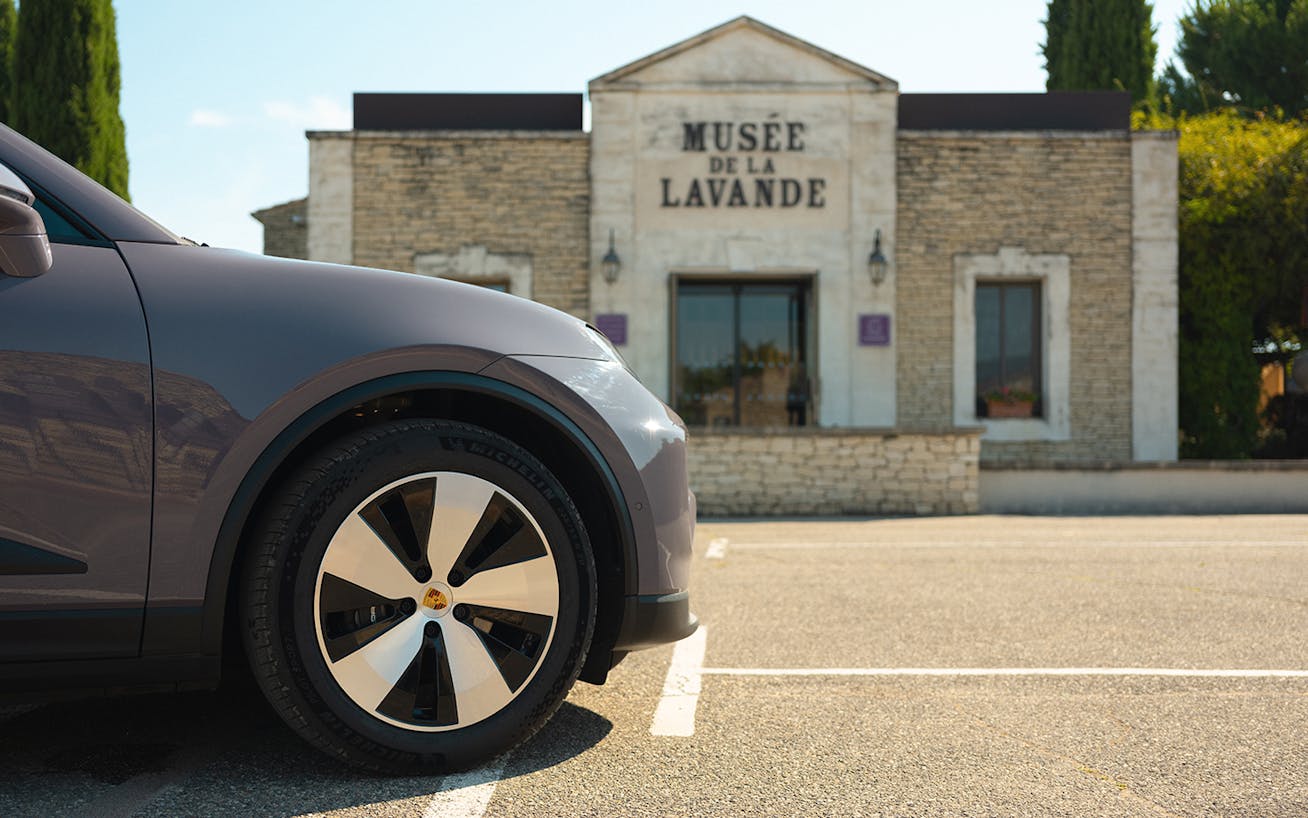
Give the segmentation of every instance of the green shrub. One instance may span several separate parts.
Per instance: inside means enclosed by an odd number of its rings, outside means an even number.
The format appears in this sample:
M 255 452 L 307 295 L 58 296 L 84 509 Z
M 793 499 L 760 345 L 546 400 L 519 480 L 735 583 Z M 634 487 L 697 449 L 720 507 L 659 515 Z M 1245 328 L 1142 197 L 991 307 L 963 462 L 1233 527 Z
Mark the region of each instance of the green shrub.
M 1266 339 L 1303 337 L 1300 308 L 1304 287 L 1308 285 L 1308 124 L 1278 116 L 1243 117 L 1230 109 L 1191 117 L 1137 116 L 1137 126 L 1179 129 L 1179 291 L 1180 307 L 1179 370 L 1181 453 L 1186 458 L 1248 458 L 1257 447 L 1260 425 L 1257 408 L 1261 368 L 1252 347 Z

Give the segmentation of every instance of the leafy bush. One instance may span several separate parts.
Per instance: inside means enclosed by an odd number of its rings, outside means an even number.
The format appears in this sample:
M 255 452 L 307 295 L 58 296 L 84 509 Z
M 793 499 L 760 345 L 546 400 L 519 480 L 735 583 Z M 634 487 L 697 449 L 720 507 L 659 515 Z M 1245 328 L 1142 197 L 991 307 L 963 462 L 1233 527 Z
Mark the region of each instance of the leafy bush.
M 1184 457 L 1215 458 L 1249 457 L 1256 448 L 1260 426 L 1258 414 L 1259 364 L 1252 347 L 1268 338 L 1304 338 L 1301 309 L 1304 288 L 1308 286 L 1308 124 L 1276 115 L 1242 116 L 1228 109 L 1196 116 L 1137 115 L 1137 127 L 1179 129 L 1180 326 L 1179 354 L 1181 453 Z

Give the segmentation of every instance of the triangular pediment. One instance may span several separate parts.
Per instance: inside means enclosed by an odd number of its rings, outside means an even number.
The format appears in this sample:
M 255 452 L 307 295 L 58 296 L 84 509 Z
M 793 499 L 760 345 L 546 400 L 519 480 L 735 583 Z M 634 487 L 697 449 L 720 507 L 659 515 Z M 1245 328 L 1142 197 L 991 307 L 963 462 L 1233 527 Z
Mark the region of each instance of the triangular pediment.
M 746 16 L 741 16 L 592 80 L 589 87 L 593 91 L 626 87 L 744 85 L 867 85 L 872 90 L 897 90 L 897 82 L 872 70 Z

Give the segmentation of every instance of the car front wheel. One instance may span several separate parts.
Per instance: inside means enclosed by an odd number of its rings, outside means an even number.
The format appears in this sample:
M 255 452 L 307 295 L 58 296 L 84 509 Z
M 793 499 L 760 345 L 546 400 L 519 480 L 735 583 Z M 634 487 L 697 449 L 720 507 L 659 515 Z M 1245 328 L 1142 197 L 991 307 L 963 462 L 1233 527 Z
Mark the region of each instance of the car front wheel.
M 576 678 L 594 627 L 595 571 L 583 524 L 563 486 L 538 459 L 507 439 L 475 426 L 430 420 L 406 420 L 368 429 L 328 447 L 297 471 L 266 509 L 243 572 L 244 637 L 255 675 L 276 711 L 309 742 L 352 764 L 389 772 L 462 768 L 495 756 L 530 736 L 557 708 Z

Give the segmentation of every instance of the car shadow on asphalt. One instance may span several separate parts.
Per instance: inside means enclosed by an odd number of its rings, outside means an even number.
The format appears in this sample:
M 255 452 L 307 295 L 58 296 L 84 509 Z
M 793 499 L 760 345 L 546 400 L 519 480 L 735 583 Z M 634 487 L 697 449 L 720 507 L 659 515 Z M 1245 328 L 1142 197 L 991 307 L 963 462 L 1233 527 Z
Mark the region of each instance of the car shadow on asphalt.
M 202 813 L 208 815 L 300 815 L 420 798 L 443 790 L 443 776 L 389 777 L 362 772 L 326 757 L 299 738 L 273 713 L 257 690 L 239 683 L 214 693 L 155 694 L 49 703 L 0 722 L 0 815 L 74 814 L 93 804 L 95 815 L 169 815 Z M 550 722 L 504 761 L 502 777 L 511 778 L 549 768 L 583 753 L 606 738 L 613 723 L 590 710 L 565 702 Z

